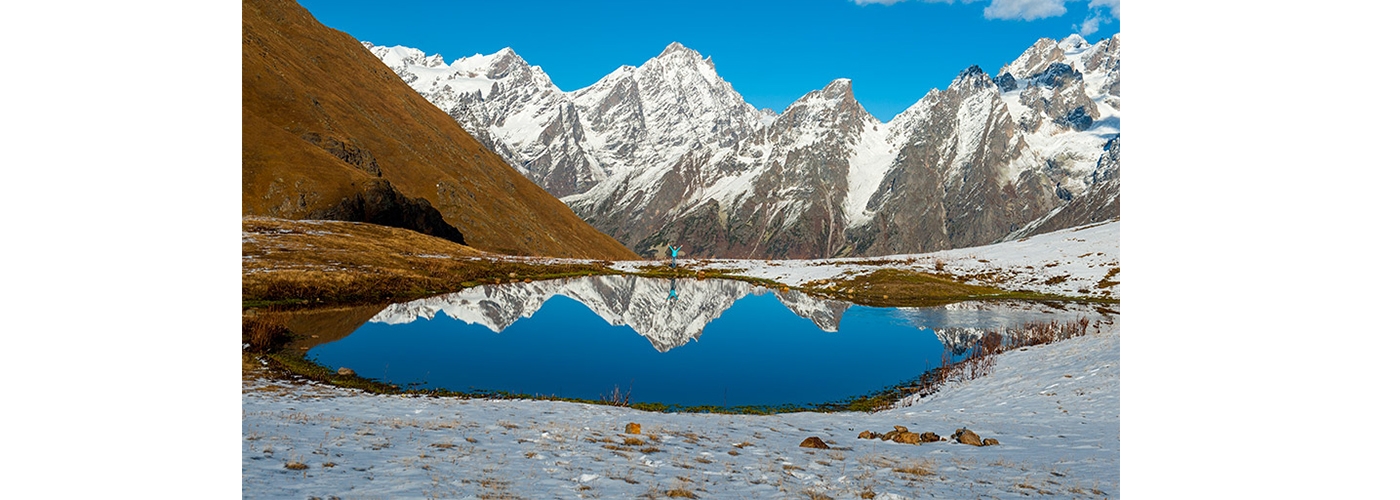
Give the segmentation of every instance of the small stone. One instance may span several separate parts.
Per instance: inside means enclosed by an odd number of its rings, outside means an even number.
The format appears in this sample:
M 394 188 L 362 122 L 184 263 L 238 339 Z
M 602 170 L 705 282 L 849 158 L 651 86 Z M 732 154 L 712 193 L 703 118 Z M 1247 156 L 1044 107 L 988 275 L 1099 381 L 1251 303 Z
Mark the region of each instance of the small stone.
M 522 281 L 525 283 L 531 283 L 532 280 L 530 278 L 526 278 Z
M 517 277 L 517 273 L 513 272 L 510 272 L 508 275 L 509 278 L 515 278 Z
M 876 439 L 880 437 L 879 435 L 868 430 L 865 430 L 860 433 L 858 437 L 860 439 Z
M 986 446 L 995 445 L 999 445 L 999 441 L 993 438 L 984 438 L 981 445 Z
M 813 436 L 807 438 L 800 443 L 800 447 L 806 448 L 829 449 L 829 446 L 818 437 Z
M 340 367 L 337 371 L 337 375 L 344 376 L 354 376 L 357 374 L 353 370 L 347 367 Z
M 936 442 L 940 440 L 940 436 L 935 433 L 931 432 L 925 432 L 919 435 L 921 442 Z
M 909 430 L 907 427 L 899 425 L 895 425 L 894 428 L 897 431 L 902 433 L 905 432 L 909 432 Z
M 641 427 L 639 423 L 634 422 L 626 424 L 625 432 L 628 434 L 641 434 Z

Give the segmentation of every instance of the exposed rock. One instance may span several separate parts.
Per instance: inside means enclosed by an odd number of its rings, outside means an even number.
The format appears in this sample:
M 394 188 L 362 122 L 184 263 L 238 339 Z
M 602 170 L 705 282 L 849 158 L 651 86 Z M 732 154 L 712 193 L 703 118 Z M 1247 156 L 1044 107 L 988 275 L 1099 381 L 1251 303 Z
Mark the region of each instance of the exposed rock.
M 407 229 L 459 243 L 464 243 L 463 235 L 457 228 L 447 223 L 440 212 L 424 198 L 409 199 L 384 179 L 372 179 L 364 184 L 354 196 L 345 198 L 336 206 L 311 213 L 308 218 L 316 219 L 364 222 Z
M 625 431 L 628 434 L 641 434 L 641 427 L 639 423 L 634 422 L 626 424 Z
M 1008 73 L 1003 73 L 992 80 L 997 84 L 997 85 L 1001 92 L 1007 92 L 1016 90 L 1018 88 L 1014 76 Z
M 940 436 L 935 433 L 931 432 L 925 432 L 919 435 L 919 437 L 921 442 L 936 442 L 941 440 Z
M 983 439 L 971 430 L 964 428 L 960 428 L 955 431 L 951 437 L 951 440 L 955 442 L 976 446 L 983 446 Z
M 981 445 L 986 446 L 995 445 L 999 445 L 999 441 L 993 438 L 984 438 Z
M 880 437 L 879 435 L 869 430 L 865 430 L 860 433 L 858 437 L 860 439 L 876 439 Z
M 347 143 L 335 137 L 325 136 L 315 132 L 307 132 L 302 135 L 302 139 L 330 153 L 350 165 L 376 177 L 382 177 L 382 173 L 376 160 L 370 152 L 353 144 Z
M 902 433 L 904 432 L 908 432 L 909 430 L 907 427 L 899 425 L 895 425 L 894 428 L 897 431 Z
M 879 436 L 882 441 L 888 441 L 892 439 L 899 431 L 889 431 Z
M 344 376 L 356 376 L 356 373 L 351 369 L 347 367 L 340 367 L 337 371 L 337 375 Z
M 913 444 L 917 445 L 920 444 L 920 435 L 912 432 L 897 432 L 892 439 L 894 442 L 906 444 Z
M 829 449 L 828 445 L 822 441 L 819 437 L 811 436 L 802 441 L 799 446 L 805 448 Z

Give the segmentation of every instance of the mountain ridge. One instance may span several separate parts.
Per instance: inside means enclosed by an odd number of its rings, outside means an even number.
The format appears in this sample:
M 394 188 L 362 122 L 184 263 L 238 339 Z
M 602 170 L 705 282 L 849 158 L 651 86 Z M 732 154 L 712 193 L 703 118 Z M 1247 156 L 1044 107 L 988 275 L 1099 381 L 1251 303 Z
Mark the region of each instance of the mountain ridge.
M 935 88 L 887 123 L 870 116 L 854 97 L 851 80 L 840 78 L 798 99 L 780 114 L 755 110 L 715 71 L 714 61 L 676 42 L 640 66 L 622 66 L 590 86 L 566 93 L 552 86 L 532 93 L 503 88 L 527 66 L 532 73 L 544 71 L 521 61 L 489 84 L 490 94 L 447 91 L 458 79 L 423 67 L 403 66 L 418 91 L 452 113 L 462 126 L 503 152 L 517 169 L 561 198 L 583 219 L 642 255 L 655 255 L 671 243 L 684 242 L 689 255 L 709 257 L 806 258 L 921 252 L 987 244 L 1019 230 L 1095 187 L 1092 176 L 1109 140 L 1118 137 L 1118 34 L 1091 45 L 1078 36 L 1040 40 L 993 77 L 975 65 L 963 70 L 944 91 Z M 1070 211 L 1080 224 L 1118 215 L 1114 210 Z M 489 88 L 480 77 L 460 85 Z M 502 52 L 462 59 L 486 60 Z M 391 50 L 364 42 L 376 53 Z M 472 118 L 482 113 L 495 117 L 488 121 Z

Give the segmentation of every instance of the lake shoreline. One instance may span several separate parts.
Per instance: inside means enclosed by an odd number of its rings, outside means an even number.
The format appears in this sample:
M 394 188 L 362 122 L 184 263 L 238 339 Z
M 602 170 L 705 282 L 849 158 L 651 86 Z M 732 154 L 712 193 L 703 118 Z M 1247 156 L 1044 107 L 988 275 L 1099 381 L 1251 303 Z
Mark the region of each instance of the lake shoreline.
M 407 230 L 352 222 L 287 220 L 246 216 L 243 221 L 243 309 L 299 309 L 391 303 L 431 296 L 480 285 L 614 274 L 672 278 L 731 279 L 781 290 L 798 290 L 810 295 L 878 307 L 924 307 L 971 300 L 1015 300 L 1117 304 L 1116 222 L 1113 223 L 1114 256 L 1091 264 L 1101 279 L 1045 271 L 1060 265 L 1060 260 L 1042 262 L 1042 270 L 1019 263 L 1000 263 L 969 253 L 983 247 L 904 256 L 803 260 L 682 259 L 675 269 L 660 261 L 607 261 L 494 255 Z M 1076 278 L 1078 290 L 1059 286 Z M 1105 255 L 1091 252 L 1076 259 Z

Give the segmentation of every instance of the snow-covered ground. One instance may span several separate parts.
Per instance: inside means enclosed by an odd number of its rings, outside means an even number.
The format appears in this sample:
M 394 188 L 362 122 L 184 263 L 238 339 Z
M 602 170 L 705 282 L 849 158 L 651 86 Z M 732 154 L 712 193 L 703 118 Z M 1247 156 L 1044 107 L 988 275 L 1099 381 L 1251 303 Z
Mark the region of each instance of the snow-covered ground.
M 773 280 L 791 286 L 838 277 L 847 273 L 862 274 L 889 267 L 928 272 L 940 272 L 968 278 L 972 283 L 990 285 L 1009 290 L 1022 290 L 1073 296 L 1087 296 L 1119 298 L 1119 237 L 1121 222 L 1116 219 L 1108 222 L 1071 228 L 1003 243 L 920 254 L 816 260 L 785 260 L 681 259 L 678 263 L 690 269 L 724 269 L 736 274 Z M 657 261 L 629 261 L 615 263 L 615 268 L 632 271 L 647 265 L 656 265 Z M 1098 285 L 1106 278 L 1111 284 L 1102 288 Z
M 256 378 L 245 379 L 243 391 L 243 488 L 245 497 L 270 498 L 442 497 L 463 498 L 615 498 L 690 493 L 698 497 L 831 498 L 1017 497 L 1021 496 L 1116 497 L 1119 493 L 1119 337 L 1117 320 L 1097 325 L 1091 335 L 1002 354 L 992 375 L 952 386 L 896 409 L 873 413 L 799 413 L 765 416 L 654 413 L 609 406 L 529 400 L 481 400 L 371 395 L 346 389 Z M 1119 267 L 1119 223 L 1115 220 L 994 245 L 914 255 L 812 261 L 682 260 L 691 269 L 719 269 L 794 285 L 889 267 L 952 274 L 1005 288 L 1075 295 L 1118 296 L 1119 286 L 1097 287 Z M 963 426 L 1001 445 L 982 447 L 942 442 L 913 445 L 856 438 L 861 431 L 887 432 L 897 425 L 946 437 Z M 832 449 L 801 448 L 798 444 L 814 435 Z M 657 261 L 614 262 L 616 269 L 633 270 Z M 641 435 L 624 434 L 628 422 L 641 424 Z
M 252 498 L 369 497 L 530 498 L 631 498 L 685 491 L 702 498 L 820 498 L 1037 497 L 1117 497 L 1119 493 L 1119 335 L 1115 324 L 1103 332 L 1001 354 L 992 375 L 949 387 L 908 407 L 873 413 L 799 413 L 765 416 L 655 413 L 608 406 L 528 400 L 485 400 L 369 395 L 352 390 L 261 379 L 245 380 L 243 394 L 243 494 Z M 1002 444 L 983 448 L 943 441 L 916 445 L 856 438 L 861 431 L 887 432 L 897 425 L 945 436 L 964 427 Z M 823 439 L 832 449 L 800 448 L 799 444 L 810 435 Z M 628 422 L 641 424 L 641 435 L 624 434 Z M 306 464 L 304 469 L 287 468 L 289 463 Z

